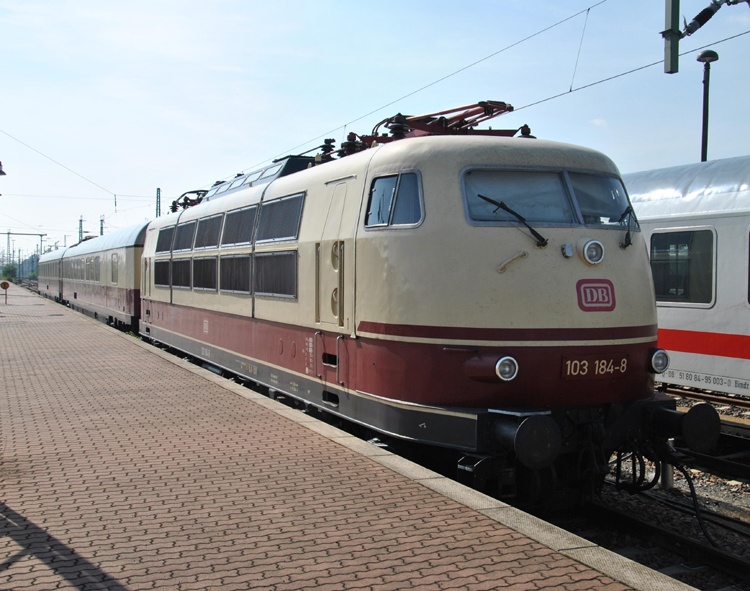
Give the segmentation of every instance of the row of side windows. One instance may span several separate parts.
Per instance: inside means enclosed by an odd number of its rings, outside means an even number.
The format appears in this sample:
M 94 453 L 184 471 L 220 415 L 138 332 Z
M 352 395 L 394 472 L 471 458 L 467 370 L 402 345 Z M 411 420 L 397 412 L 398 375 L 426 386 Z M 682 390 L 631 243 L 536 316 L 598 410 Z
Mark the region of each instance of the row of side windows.
M 100 256 L 94 257 L 78 258 L 65 260 L 63 266 L 63 278 L 72 280 L 96 282 L 100 282 Z
M 46 263 L 39 263 L 39 275 L 40 277 L 57 279 L 59 277 L 60 267 L 60 262 L 50 262 Z
M 67 279 L 85 281 L 100 282 L 101 261 L 100 256 L 76 259 L 66 259 L 63 263 L 63 278 Z M 43 277 L 51 277 L 55 278 L 59 277 L 60 271 L 60 262 L 51 262 L 40 264 L 40 275 Z M 111 284 L 117 284 L 119 275 L 119 256 L 116 252 L 111 255 Z
M 199 257 L 157 261 L 154 264 L 154 282 L 157 287 L 187 289 L 198 291 L 205 291 L 263 295 L 292 298 L 297 298 L 297 251 L 283 251 L 248 255 L 235 255 L 215 257 Z
M 270 243 L 280 241 L 294 240 L 298 238 L 305 194 L 298 194 L 261 204 L 257 235 L 253 236 L 258 209 L 256 205 L 211 216 L 160 229 L 156 247 L 156 253 L 178 252 L 250 244 L 254 237 L 256 243 Z M 415 172 L 406 172 L 376 178 L 371 185 L 365 222 L 366 227 L 412 226 L 420 224 L 423 214 L 419 175 Z
M 258 206 L 254 205 L 220 214 L 160 229 L 156 247 L 156 253 L 176 252 L 232 246 L 252 244 Z M 280 241 L 294 240 L 298 238 L 304 200 L 304 194 L 298 194 L 261 204 L 260 215 L 255 241 L 269 243 Z

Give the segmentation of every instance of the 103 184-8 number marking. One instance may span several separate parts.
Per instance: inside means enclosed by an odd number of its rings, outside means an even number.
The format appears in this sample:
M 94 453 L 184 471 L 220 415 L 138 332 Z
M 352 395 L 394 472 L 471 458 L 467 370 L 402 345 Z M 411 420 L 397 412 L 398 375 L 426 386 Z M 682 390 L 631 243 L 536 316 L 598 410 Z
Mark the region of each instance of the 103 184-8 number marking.
M 628 368 L 628 357 L 609 357 L 603 358 L 595 356 L 582 356 L 574 358 L 563 358 L 563 378 L 602 378 L 625 374 Z

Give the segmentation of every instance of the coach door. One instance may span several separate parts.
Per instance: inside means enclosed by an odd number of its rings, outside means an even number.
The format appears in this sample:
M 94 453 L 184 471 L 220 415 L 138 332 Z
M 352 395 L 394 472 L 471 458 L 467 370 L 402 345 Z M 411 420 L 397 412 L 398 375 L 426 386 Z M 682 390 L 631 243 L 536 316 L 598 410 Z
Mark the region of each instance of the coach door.
M 340 239 L 341 222 L 347 190 L 347 185 L 344 181 L 328 188 L 332 194 L 326 219 L 320 242 L 316 246 L 316 270 L 317 282 L 316 305 L 316 321 L 331 328 L 344 326 L 344 263 L 346 255 L 344 241 Z
M 141 275 L 141 291 L 143 295 L 142 297 L 146 298 L 150 296 L 150 286 L 149 263 L 149 259 L 144 257 L 143 258 L 143 267 Z

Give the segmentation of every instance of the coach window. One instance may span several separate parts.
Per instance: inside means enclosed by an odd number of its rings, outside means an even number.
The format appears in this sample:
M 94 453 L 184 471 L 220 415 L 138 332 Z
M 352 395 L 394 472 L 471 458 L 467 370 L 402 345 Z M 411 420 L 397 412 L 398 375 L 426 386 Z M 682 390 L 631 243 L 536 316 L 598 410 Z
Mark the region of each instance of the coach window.
M 193 259 L 193 290 L 199 290 L 217 291 L 217 257 L 208 257 L 204 258 L 197 258 Z
M 249 244 L 252 240 L 257 210 L 257 206 L 254 206 L 228 212 L 226 218 L 220 245 L 225 246 L 245 244 Z
M 220 290 L 223 292 L 251 294 L 251 257 L 248 255 L 238 255 L 236 256 L 224 256 L 220 257 Z
M 175 226 L 171 226 L 160 229 L 157 242 L 156 249 L 156 253 L 170 252 L 172 247 L 172 241 L 174 233 Z
M 175 234 L 173 251 L 181 251 L 190 250 L 193 248 L 193 244 L 196 226 L 196 221 L 192 221 L 177 226 Z
M 365 221 L 365 227 L 379 227 L 418 224 L 422 218 L 419 176 L 415 173 L 410 172 L 391 176 L 381 177 L 374 180 L 371 188 Z
M 223 214 L 205 218 L 199 221 L 195 239 L 195 249 L 208 248 L 214 248 L 218 247 L 221 230 L 221 226 L 223 218 Z
M 297 251 L 292 251 L 255 254 L 254 283 L 254 290 L 256 295 L 261 295 L 291 298 L 297 298 Z
M 117 253 L 113 253 L 111 257 L 111 284 L 118 284 L 118 267 L 119 257 Z
M 304 194 L 300 194 L 262 203 L 260 211 L 256 242 L 273 242 L 297 239 L 299 232 L 304 199 Z
M 172 260 L 171 271 L 172 287 L 185 288 L 189 289 L 191 286 L 191 259 L 188 258 L 184 259 Z
M 163 260 L 154 262 L 154 284 L 158 287 L 170 287 L 170 260 Z
M 657 301 L 667 303 L 710 304 L 713 300 L 714 269 L 714 236 L 711 230 L 683 230 L 672 232 L 662 232 L 654 233 L 651 238 L 651 265 Z

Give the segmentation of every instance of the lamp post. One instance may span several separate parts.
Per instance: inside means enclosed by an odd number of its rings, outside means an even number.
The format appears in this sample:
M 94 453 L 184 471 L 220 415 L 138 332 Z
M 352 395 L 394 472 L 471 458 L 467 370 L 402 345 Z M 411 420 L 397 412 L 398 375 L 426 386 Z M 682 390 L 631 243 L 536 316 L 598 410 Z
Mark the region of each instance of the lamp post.
M 709 95 L 710 63 L 719 60 L 718 53 L 712 50 L 704 50 L 697 56 L 697 61 L 704 63 L 703 92 L 703 114 L 702 133 L 701 156 L 701 163 L 707 160 L 708 132 Z

